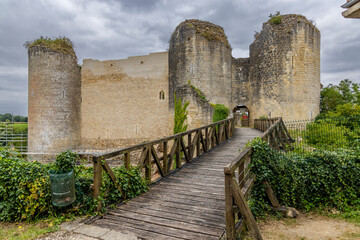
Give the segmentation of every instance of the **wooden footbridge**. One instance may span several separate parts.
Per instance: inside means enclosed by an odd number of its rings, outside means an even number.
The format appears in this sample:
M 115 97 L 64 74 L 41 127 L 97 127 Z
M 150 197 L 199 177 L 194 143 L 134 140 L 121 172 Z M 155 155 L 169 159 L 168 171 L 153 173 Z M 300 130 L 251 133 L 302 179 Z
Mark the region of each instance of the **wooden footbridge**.
M 130 165 L 131 152 L 136 150 L 142 152 L 138 157 L 138 164 L 144 171 L 144 175 L 151 185 L 149 191 L 123 204 L 89 224 L 134 234 L 141 239 L 208 239 L 218 239 L 224 236 L 225 229 L 229 232 L 225 238 L 232 239 L 235 235 L 235 221 L 236 205 L 238 205 L 237 192 L 232 192 L 231 181 L 236 178 L 236 185 L 240 186 L 241 195 L 246 197 L 253 182 L 248 167 L 251 156 L 251 149 L 246 149 L 242 152 L 247 142 L 257 136 L 264 136 L 262 131 L 249 128 L 235 128 L 233 119 L 228 119 L 223 121 L 166 138 L 132 147 L 100 156 L 94 157 L 94 174 L 95 196 L 99 195 L 102 169 L 106 171 L 115 182 L 115 178 L 108 163 L 104 159 L 121 155 L 126 167 Z M 278 134 L 286 134 L 284 126 L 275 120 L 256 123 L 256 127 L 261 130 L 269 129 L 270 125 L 276 125 L 272 131 L 268 131 L 266 136 L 270 141 L 269 132 L 273 138 Z M 157 181 L 153 181 L 154 167 L 160 176 Z M 162 153 L 156 150 L 160 145 Z M 235 168 L 239 171 L 235 174 Z M 282 142 L 278 141 L 279 147 Z

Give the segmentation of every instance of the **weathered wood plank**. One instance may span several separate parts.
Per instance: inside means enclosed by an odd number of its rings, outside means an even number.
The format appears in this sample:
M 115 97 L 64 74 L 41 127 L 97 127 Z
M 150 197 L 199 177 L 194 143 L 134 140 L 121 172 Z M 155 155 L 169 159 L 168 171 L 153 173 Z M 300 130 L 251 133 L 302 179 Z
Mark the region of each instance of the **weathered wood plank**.
M 231 140 L 224 144 L 220 145 L 188 163 L 176 172 L 150 188 L 148 192 L 137 197 L 113 210 L 102 218 L 95 221 L 93 225 L 104 226 L 123 231 L 128 231 L 143 239 L 218 239 L 223 232 L 225 225 L 225 211 L 224 167 L 238 155 L 238 149 L 243 148 L 243 143 Z M 203 132 L 205 137 L 200 135 L 199 131 L 192 131 L 195 135 L 193 139 L 188 135 L 189 148 L 181 138 L 173 138 L 174 142 L 169 154 L 167 154 L 168 143 L 162 142 L 164 155 L 160 158 L 156 153 L 152 144 L 142 145 L 148 149 L 144 157 L 144 165 L 153 158 L 153 163 L 160 166 L 165 176 L 169 172 L 172 162 L 179 149 L 183 152 L 187 152 L 189 161 L 194 154 L 199 144 L 201 153 L 211 146 L 211 141 L 215 142 L 221 138 L 225 138 L 230 126 L 225 127 L 214 125 Z M 215 134 L 216 127 L 223 130 L 221 134 Z M 231 155 L 227 152 L 236 152 Z M 247 187 L 246 183 L 242 191 Z M 212 138 L 212 128 L 214 133 Z M 184 156 L 186 161 L 186 153 Z
M 118 209 L 117 212 L 122 215 L 119 215 L 122 217 L 128 219 L 132 219 L 137 221 L 141 221 L 144 223 L 156 224 L 157 225 L 167 227 L 198 233 L 200 237 L 199 233 L 204 234 L 209 236 L 213 236 L 217 237 L 222 233 L 220 232 L 223 232 L 213 228 L 208 228 L 197 225 L 187 223 L 186 221 L 179 221 L 175 220 L 169 221 L 169 219 L 161 218 L 162 217 L 151 216 L 140 214 L 132 212 L 128 212 L 123 210 Z
M 132 213 L 140 214 L 149 216 L 158 217 L 166 219 L 179 221 L 184 222 L 195 225 L 212 228 L 217 230 L 222 231 L 224 226 L 226 226 L 221 222 L 215 222 L 211 221 L 208 219 L 204 220 L 199 218 L 193 214 L 191 215 L 180 215 L 175 213 L 175 211 L 169 212 L 164 211 L 156 210 L 146 207 L 140 208 L 137 206 L 129 206 L 129 205 L 125 208 L 121 208 L 120 210 L 126 211 Z M 118 215 L 122 216 L 121 212 L 118 211 L 118 209 L 116 209 L 108 213 L 111 215 Z
M 92 224 L 100 227 L 114 229 L 121 232 L 131 234 L 135 234 L 142 239 L 146 239 L 153 240 L 153 239 L 160 240 L 173 240 L 186 239 L 188 238 L 180 237 L 176 237 L 172 236 L 165 232 L 166 233 L 159 233 L 151 229 L 141 227 L 132 223 L 126 222 L 123 223 L 125 224 L 119 224 L 119 219 L 101 219 L 101 221 L 97 221 Z

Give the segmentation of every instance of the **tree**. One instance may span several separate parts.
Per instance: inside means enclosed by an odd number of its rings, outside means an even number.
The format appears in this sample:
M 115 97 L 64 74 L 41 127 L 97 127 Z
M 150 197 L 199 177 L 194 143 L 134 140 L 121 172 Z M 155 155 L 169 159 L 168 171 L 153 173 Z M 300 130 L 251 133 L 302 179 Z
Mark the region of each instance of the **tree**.
M 320 109 L 321 113 L 325 113 L 329 111 L 335 111 L 339 105 L 349 104 L 353 104 L 360 105 L 360 87 L 358 83 L 353 83 L 349 79 L 345 79 L 340 82 L 338 86 L 330 84 L 326 87 L 321 90 Z

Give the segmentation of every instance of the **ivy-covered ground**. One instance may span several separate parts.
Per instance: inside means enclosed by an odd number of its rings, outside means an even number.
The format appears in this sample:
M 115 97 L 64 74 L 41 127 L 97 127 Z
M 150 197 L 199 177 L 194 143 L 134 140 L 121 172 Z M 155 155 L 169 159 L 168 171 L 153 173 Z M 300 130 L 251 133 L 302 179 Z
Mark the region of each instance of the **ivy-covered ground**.
M 0 239 L 31 239 L 39 235 L 49 232 L 57 230 L 58 224 L 64 221 L 73 219 L 77 216 L 92 215 L 100 213 L 95 211 L 98 202 L 93 200 L 92 195 L 93 168 L 85 165 L 74 165 L 77 158 L 76 154 L 68 151 L 64 152 L 59 155 L 54 163 L 50 164 L 43 164 L 36 162 L 29 162 L 22 158 L 20 154 L 7 148 L 0 148 Z M 62 172 L 74 171 L 75 179 L 76 201 L 70 205 L 65 207 L 56 207 L 52 203 L 49 174 L 50 170 L 61 173 Z M 124 167 L 118 167 L 112 169 L 120 186 L 121 186 L 128 200 L 148 190 L 147 184 L 142 177 L 139 169 L 135 167 L 128 169 Z M 124 200 L 118 190 L 111 181 L 107 174 L 103 174 L 103 181 L 101 189 L 100 200 L 102 203 L 102 212 L 113 205 Z

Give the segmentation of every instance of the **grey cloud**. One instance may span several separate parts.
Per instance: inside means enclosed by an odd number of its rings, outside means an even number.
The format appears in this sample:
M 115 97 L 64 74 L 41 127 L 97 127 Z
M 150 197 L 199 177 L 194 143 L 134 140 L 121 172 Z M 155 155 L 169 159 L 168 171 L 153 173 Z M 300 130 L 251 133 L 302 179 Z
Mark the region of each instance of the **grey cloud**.
M 186 19 L 193 18 L 210 21 L 223 27 L 233 48 L 235 53 L 245 58 L 252 40 L 255 31 L 261 31 L 262 23 L 268 20 L 269 14 L 280 10 L 282 14 L 291 13 L 299 13 L 315 21 L 322 34 L 322 47 L 321 59 L 322 83 L 324 84 L 349 78 L 353 81 L 360 81 L 360 74 L 358 64 L 360 60 L 360 30 L 360 20 L 354 20 L 344 19 L 341 15 L 341 5 L 343 1 L 309 0 L 295 0 L 291 1 L 279 0 L 268 1 L 264 0 L 196 0 L 173 1 L 169 0 L 55 0 L 30 1 L 24 0 L 1 0 L 0 5 L 0 78 L 0 113 L 10 108 L 14 111 L 26 112 L 27 100 L 27 73 L 1 72 L 4 68 L 15 69 L 22 69 L 27 68 L 27 50 L 22 46 L 24 42 L 43 36 L 55 37 L 64 35 L 70 38 L 74 43 L 80 64 L 83 58 L 103 59 L 118 59 L 130 56 L 147 54 L 151 52 L 164 51 L 168 50 L 168 42 L 172 33 L 177 25 Z

